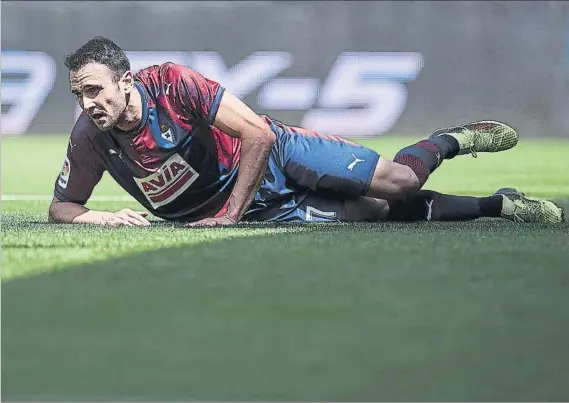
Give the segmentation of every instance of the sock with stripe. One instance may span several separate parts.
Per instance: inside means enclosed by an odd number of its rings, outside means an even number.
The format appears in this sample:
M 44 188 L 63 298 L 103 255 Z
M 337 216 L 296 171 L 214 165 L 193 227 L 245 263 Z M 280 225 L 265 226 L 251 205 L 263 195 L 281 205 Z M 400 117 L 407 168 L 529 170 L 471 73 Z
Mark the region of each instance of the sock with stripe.
M 458 153 L 460 149 L 458 141 L 454 137 L 444 134 L 438 136 L 423 140 L 413 145 L 404 148 L 397 153 L 393 161 L 400 164 L 409 166 L 413 171 L 417 177 L 421 187 L 425 184 L 430 174 L 441 164 L 443 160 L 454 158 Z

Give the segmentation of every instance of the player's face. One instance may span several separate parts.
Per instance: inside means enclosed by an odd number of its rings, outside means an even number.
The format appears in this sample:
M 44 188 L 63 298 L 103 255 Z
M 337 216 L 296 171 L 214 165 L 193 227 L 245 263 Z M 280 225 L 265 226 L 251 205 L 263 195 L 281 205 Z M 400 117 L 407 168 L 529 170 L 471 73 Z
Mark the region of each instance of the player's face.
M 133 78 L 130 72 L 125 73 L 117 82 L 113 77 L 113 73 L 107 66 L 96 63 L 89 63 L 75 71 L 70 71 L 70 77 L 71 91 L 75 95 L 80 106 L 91 119 L 99 130 L 105 131 L 114 127 L 125 111 L 127 106 L 127 100 L 133 87 Z

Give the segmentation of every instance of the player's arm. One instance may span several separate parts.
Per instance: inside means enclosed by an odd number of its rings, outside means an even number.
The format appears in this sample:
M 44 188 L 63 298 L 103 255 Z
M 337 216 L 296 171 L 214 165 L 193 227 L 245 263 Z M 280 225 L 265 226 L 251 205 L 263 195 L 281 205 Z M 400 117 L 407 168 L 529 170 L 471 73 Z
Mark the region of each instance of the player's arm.
M 168 81 L 175 82 L 176 94 L 173 101 L 181 106 L 182 113 L 193 114 L 227 134 L 241 140 L 241 147 L 237 179 L 228 202 L 228 209 L 224 216 L 226 221 L 206 222 L 206 224 L 215 225 L 221 223 L 225 224 L 239 221 L 254 198 L 264 176 L 268 157 L 272 146 L 276 140 L 276 137 L 264 120 L 235 96 L 228 92 L 218 83 L 208 79 L 192 69 L 177 65 L 171 65 L 168 74 Z
M 150 225 L 144 217 L 147 213 L 138 213 L 128 209 L 117 212 L 111 212 L 91 210 L 84 206 L 91 195 L 94 188 L 100 180 L 105 169 L 100 156 L 96 151 L 84 132 L 89 129 L 88 117 L 82 116 L 78 120 L 72 132 L 67 149 L 67 154 L 61 171 L 55 183 L 54 195 L 48 211 L 50 222 L 69 223 L 76 223 L 122 225 Z
M 51 222 L 68 223 L 104 224 L 109 218 L 110 212 L 91 210 L 80 204 L 68 201 L 63 201 L 54 196 L 49 209 L 49 218 Z
M 78 217 L 90 211 L 88 209 L 82 205 L 76 203 L 63 201 L 54 196 L 49 207 L 49 220 L 52 222 L 68 223 L 77 222 L 73 221 Z
M 241 139 L 240 163 L 237 180 L 230 196 L 226 216 L 236 222 L 240 220 L 253 200 L 264 176 L 271 148 L 277 138 L 265 121 L 245 104 L 229 92 L 225 91 L 222 96 L 213 125 L 231 136 Z
M 150 226 L 150 222 L 146 218 L 149 212 L 137 212 L 130 209 L 125 209 L 115 212 L 100 211 L 96 210 L 91 210 L 78 203 L 62 201 L 54 196 L 49 209 L 49 219 L 51 222 L 68 223 L 76 223 L 102 225 L 146 226 Z

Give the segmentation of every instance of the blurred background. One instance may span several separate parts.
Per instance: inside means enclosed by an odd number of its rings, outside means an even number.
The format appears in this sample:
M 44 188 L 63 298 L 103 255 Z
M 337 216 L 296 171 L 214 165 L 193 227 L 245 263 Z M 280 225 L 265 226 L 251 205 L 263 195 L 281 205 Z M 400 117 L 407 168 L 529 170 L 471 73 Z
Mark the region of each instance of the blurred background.
M 480 119 L 498 119 L 514 124 L 524 137 L 567 138 L 569 123 L 569 3 L 558 1 L 459 1 L 455 2 L 403 1 L 392 2 L 262 1 L 155 2 L 145 1 L 49 1 L 2 1 L 2 134 L 68 134 L 77 115 L 77 106 L 68 89 L 68 76 L 63 62 L 65 55 L 72 52 L 93 36 L 106 36 L 117 42 L 130 56 L 133 70 L 167 61 L 183 63 L 220 82 L 256 110 L 288 123 L 349 137 L 370 137 L 390 133 L 400 135 L 424 135 L 441 126 Z

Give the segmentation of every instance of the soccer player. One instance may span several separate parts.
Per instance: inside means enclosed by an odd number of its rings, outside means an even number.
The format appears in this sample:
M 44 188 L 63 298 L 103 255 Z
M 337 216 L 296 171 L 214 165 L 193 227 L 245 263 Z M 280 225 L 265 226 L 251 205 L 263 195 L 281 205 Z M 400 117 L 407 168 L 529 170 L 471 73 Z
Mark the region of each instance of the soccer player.
M 289 126 L 265 116 L 260 116 L 219 84 L 184 66 L 168 63 L 143 69 L 134 76 L 130 70 L 130 63 L 122 49 L 109 39 L 96 36 L 66 58 L 65 63 L 70 72 L 70 87 L 83 111 L 72 131 L 63 168 L 55 184 L 54 198 L 49 209 L 50 219 L 57 222 L 128 225 L 149 225 L 146 213 L 124 210 L 113 212 L 89 210 L 84 206 L 105 171 L 153 215 L 167 220 L 185 222 L 192 226 L 232 225 L 242 220 L 283 222 L 300 221 L 365 221 L 386 219 L 413 220 L 412 213 L 428 207 L 427 219 L 467 219 L 483 215 L 500 216 L 522 221 L 559 222 L 563 211 L 551 202 L 530 200 L 513 191 L 480 199 L 419 192 L 432 172 L 444 161 L 459 155 L 508 150 L 517 144 L 518 136 L 514 129 L 502 123 L 489 121 L 468 124 L 437 131 L 428 138 L 399 151 L 392 162 L 374 151 L 346 139 Z M 452 215 L 439 207 L 452 199 Z

